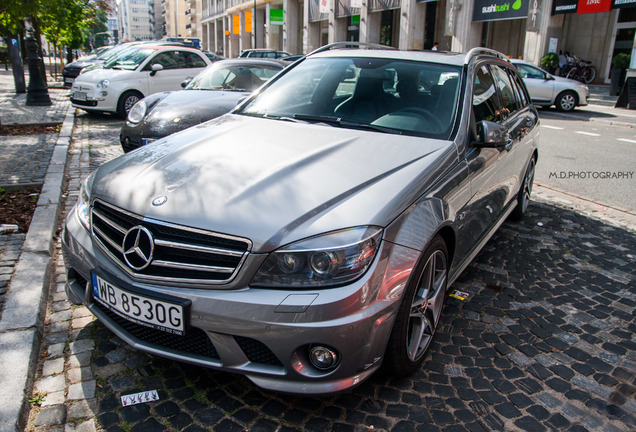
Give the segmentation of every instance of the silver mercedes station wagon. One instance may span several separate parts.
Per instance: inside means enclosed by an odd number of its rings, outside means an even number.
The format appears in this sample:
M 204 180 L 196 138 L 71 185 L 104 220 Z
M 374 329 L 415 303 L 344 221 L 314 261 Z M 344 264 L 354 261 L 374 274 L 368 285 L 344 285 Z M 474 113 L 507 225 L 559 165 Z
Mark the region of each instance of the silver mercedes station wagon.
M 363 44 L 341 43 L 323 47 L 281 72 L 228 114 L 167 137 L 103 165 L 84 181 L 78 202 L 66 220 L 62 243 L 67 269 L 66 293 L 72 302 L 85 304 L 106 327 L 137 349 L 192 364 L 243 374 L 261 388 L 290 393 L 325 394 L 346 390 L 364 381 L 382 366 L 392 374 L 404 376 L 420 369 L 441 317 L 447 289 L 506 218 L 521 218 L 528 207 L 537 157 L 538 118 L 519 73 L 503 54 L 478 47 L 467 53 L 410 52 Z

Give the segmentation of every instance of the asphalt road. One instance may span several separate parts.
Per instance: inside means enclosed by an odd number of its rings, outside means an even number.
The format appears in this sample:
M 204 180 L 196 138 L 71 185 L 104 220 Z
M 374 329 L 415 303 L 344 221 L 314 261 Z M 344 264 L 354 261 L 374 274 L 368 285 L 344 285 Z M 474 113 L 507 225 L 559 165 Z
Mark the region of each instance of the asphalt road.
M 602 115 L 605 110 L 600 107 L 592 107 L 583 112 L 575 112 L 571 114 L 557 114 L 550 110 L 540 110 L 542 133 L 540 144 L 540 155 L 534 182 L 544 186 L 551 187 L 613 207 L 625 209 L 631 212 L 636 211 L 636 148 L 636 128 L 606 123 L 601 121 L 588 121 L 587 113 L 593 110 Z M 636 116 L 633 124 L 636 126 Z

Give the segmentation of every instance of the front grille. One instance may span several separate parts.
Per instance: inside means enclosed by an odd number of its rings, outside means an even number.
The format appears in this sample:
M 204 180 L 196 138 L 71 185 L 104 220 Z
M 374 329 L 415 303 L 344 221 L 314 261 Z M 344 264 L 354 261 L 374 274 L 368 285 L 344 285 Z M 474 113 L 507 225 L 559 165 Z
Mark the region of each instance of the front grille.
M 204 331 L 198 328 L 192 327 L 187 329 L 185 335 L 181 336 L 172 334 L 159 330 L 134 323 L 124 318 L 97 302 L 93 304 L 126 333 L 144 342 L 164 348 L 168 348 L 180 354 L 191 354 L 215 360 L 221 360 L 214 346 Z
M 226 283 L 233 279 L 239 270 L 249 251 L 251 243 L 247 240 L 148 219 L 120 209 L 97 199 L 92 207 L 92 232 L 101 247 L 107 251 L 122 268 L 135 277 L 160 281 L 193 284 L 215 284 Z M 134 261 L 130 267 L 124 256 L 123 243 L 127 232 L 132 228 L 141 226 L 150 232 L 154 241 L 154 249 L 152 253 L 150 264 L 143 268 L 143 262 Z M 128 254 L 129 261 L 136 256 Z
M 240 336 L 235 336 L 234 338 L 247 357 L 251 362 L 256 363 L 277 366 L 283 366 L 281 362 L 267 346 L 257 340 Z
M 92 107 L 97 106 L 97 101 L 84 101 L 78 100 L 71 98 L 71 103 L 78 105 L 84 106 L 88 106 Z

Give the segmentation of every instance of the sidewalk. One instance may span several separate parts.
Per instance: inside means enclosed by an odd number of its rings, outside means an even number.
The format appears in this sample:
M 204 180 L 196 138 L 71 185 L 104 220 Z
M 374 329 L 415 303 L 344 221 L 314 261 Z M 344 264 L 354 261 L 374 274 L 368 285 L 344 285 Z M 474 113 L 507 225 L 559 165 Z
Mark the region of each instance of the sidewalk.
M 47 167 L 45 175 L 39 174 L 30 182 L 41 182 L 43 187 L 29 233 L 0 236 L 0 299 L 0 365 L 0 380 L 4 388 L 0 395 L 0 431 L 23 430 L 30 406 L 28 400 L 31 395 L 42 340 L 47 297 L 53 274 L 64 277 L 59 271 L 62 266 L 61 260 L 52 263 L 52 251 L 55 246 L 58 213 L 64 204 L 61 194 L 64 189 L 66 165 L 88 164 L 85 156 L 73 155 L 74 161 L 69 163 L 68 151 L 73 137 L 74 113 L 66 98 L 68 90 L 50 90 L 51 97 L 56 101 L 53 107 L 26 107 L 24 103 L 25 95 L 16 96 L 6 89 L 11 87 L 13 78 L 10 72 L 0 71 L 0 118 L 5 125 L 5 115 L 18 124 L 47 123 L 64 122 L 58 136 L 24 136 L 15 138 L 34 146 L 52 149 L 39 162 Z M 636 222 L 631 215 L 614 215 L 601 212 L 589 201 L 581 200 L 575 201 L 551 191 L 538 190 L 538 198 L 559 205 L 573 208 L 578 212 L 634 229 Z M 636 112 L 606 107 L 590 106 L 574 114 L 625 124 L 636 125 Z M 0 159 L 0 174 L 25 163 L 19 156 L 33 151 L 24 147 L 12 158 Z M 58 385 L 54 380 L 60 381 L 59 395 L 63 400 L 66 389 L 63 375 L 51 374 L 50 389 Z M 55 303 L 63 304 L 63 292 L 54 293 L 53 313 L 66 316 L 72 315 L 70 309 L 55 310 Z M 52 346 L 61 351 L 69 340 L 62 340 L 48 348 L 51 358 L 60 357 L 52 354 Z M 6 152 L 16 145 L 5 140 L 0 142 Z M 51 406 L 48 412 L 52 416 L 67 415 Z M 72 344 L 69 348 L 75 355 L 84 353 L 79 347 Z M 17 185 L 30 173 L 23 170 L 24 175 L 12 179 Z M 60 368 L 53 359 L 48 369 Z M 73 316 L 74 319 L 91 320 L 88 316 Z M 82 180 L 72 177 L 73 188 Z M 49 393 L 48 403 L 54 404 L 53 393 Z M 85 361 L 77 366 L 84 366 L 91 356 L 84 356 Z M 64 280 L 53 280 L 53 284 L 62 284 Z M 15 244 L 22 244 L 20 250 Z
M 4 188 L 20 186 L 42 186 L 36 209 L 28 232 L 0 236 L 0 358 L 0 381 L 4 387 L 0 397 L 0 431 L 22 430 L 30 407 L 28 401 L 31 393 L 43 330 L 51 268 L 51 257 L 64 181 L 64 174 L 73 125 L 74 111 L 69 109 L 68 90 L 49 88 L 52 106 L 26 106 L 26 94 L 15 95 L 12 71 L 0 71 L 0 121 L 3 126 L 14 124 L 62 124 L 60 131 L 55 134 L 0 136 L 2 151 L 0 159 L 0 186 Z

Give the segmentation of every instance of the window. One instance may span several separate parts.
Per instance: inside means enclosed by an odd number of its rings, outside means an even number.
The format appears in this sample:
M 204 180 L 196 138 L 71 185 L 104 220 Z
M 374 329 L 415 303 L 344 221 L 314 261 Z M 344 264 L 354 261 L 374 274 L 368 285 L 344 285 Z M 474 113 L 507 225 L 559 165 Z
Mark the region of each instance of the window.
M 518 68 L 520 74 L 523 78 L 540 79 L 545 79 L 546 77 L 545 73 L 539 69 L 528 65 L 519 64 L 514 65 Z
M 475 122 L 478 123 L 484 120 L 491 121 L 499 121 L 499 102 L 493 78 L 487 65 L 483 65 L 478 68 L 475 78 L 473 100 L 473 109 L 475 117 Z
M 502 112 L 504 119 L 521 107 L 518 103 L 514 88 L 505 70 L 501 67 L 497 65 L 492 65 L 491 69 L 495 77 L 497 88 L 499 89 L 499 93 L 501 97 L 502 107 Z
M 207 64 L 198 54 L 190 52 L 181 52 L 184 58 L 185 68 L 197 68 L 206 67 Z
M 162 65 L 164 70 L 174 69 L 185 68 L 185 62 L 179 51 L 172 51 L 168 52 L 164 52 L 157 55 L 149 62 L 148 66 L 150 66 L 150 68 L 152 64 L 158 64 Z
M 509 75 L 512 81 L 515 85 L 516 93 L 521 107 L 526 107 L 529 103 L 529 97 L 526 93 L 524 86 L 519 75 L 509 70 Z

